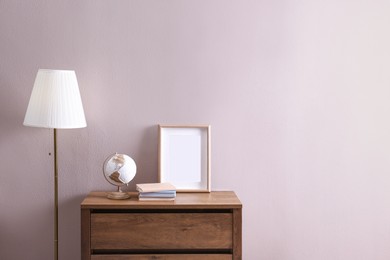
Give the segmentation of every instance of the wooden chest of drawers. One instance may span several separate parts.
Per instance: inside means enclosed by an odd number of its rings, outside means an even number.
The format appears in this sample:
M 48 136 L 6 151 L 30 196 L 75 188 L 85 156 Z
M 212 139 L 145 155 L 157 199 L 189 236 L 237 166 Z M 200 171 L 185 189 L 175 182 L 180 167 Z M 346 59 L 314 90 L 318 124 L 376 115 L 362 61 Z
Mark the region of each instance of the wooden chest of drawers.
M 178 193 L 175 201 L 138 201 L 136 193 L 132 193 L 131 200 L 107 200 L 105 192 L 91 192 L 84 200 L 81 205 L 81 234 L 82 260 L 111 260 L 152 259 L 177 260 L 181 259 L 190 260 L 215 260 L 242 259 L 242 205 L 234 192 L 225 192 L 197 193 Z

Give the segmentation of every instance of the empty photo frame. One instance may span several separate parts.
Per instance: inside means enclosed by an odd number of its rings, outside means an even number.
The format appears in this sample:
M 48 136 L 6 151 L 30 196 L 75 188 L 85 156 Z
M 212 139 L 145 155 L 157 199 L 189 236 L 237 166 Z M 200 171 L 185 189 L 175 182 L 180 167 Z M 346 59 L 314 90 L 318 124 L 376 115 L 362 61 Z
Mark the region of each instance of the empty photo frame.
M 159 125 L 159 182 L 168 182 L 174 185 L 178 192 L 210 192 L 210 126 L 183 126 Z

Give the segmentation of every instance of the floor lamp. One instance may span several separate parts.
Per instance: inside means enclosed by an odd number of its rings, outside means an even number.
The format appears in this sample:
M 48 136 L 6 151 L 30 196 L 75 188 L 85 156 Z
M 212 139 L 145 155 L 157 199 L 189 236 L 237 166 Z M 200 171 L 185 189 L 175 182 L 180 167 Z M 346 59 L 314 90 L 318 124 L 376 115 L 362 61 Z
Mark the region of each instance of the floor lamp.
M 40 69 L 37 74 L 25 117 L 23 124 L 27 126 L 49 128 L 53 128 L 54 144 L 54 232 L 54 259 L 58 260 L 58 179 L 57 146 L 57 129 L 69 129 L 86 127 L 86 122 L 76 76 L 75 72 L 70 70 L 54 70 Z

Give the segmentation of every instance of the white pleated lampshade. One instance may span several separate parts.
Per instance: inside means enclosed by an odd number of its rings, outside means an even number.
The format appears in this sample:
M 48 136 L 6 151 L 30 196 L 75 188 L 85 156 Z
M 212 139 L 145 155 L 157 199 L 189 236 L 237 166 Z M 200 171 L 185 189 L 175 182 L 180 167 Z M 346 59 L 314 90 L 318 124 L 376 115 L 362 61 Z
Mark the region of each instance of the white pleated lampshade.
M 86 122 L 80 94 L 77 80 L 75 72 L 71 70 L 54 70 L 40 69 L 37 74 L 32 92 L 23 124 L 27 126 L 50 128 L 79 128 L 86 127 Z

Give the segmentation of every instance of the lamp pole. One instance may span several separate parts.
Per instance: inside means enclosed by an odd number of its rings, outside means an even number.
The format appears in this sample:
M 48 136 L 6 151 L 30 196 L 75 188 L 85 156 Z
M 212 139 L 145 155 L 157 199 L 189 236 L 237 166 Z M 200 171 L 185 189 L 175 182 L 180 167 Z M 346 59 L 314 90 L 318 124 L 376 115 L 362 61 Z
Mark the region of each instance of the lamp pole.
M 54 128 L 54 177 L 54 260 L 58 260 L 58 171 L 57 152 L 57 130 L 58 129 Z

